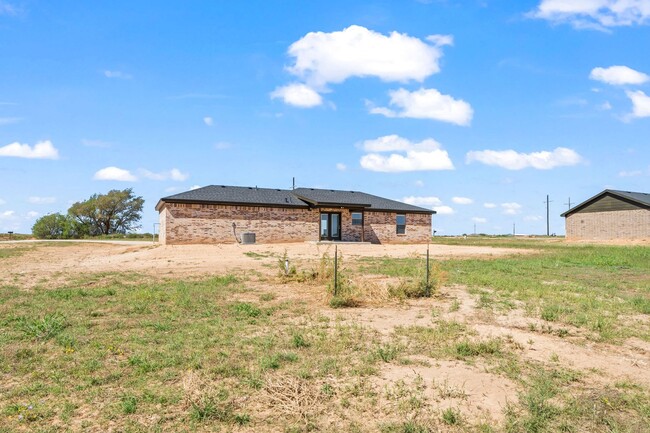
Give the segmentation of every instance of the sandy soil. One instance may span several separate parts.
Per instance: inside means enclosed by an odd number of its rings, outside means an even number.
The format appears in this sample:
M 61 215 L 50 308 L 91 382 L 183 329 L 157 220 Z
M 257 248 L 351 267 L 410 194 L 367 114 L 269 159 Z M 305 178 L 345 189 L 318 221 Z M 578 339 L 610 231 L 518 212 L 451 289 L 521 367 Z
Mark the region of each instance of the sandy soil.
M 0 283 L 31 287 L 45 280 L 57 283 L 78 273 L 130 271 L 160 276 L 173 276 L 212 274 L 222 274 L 244 270 L 273 274 L 277 273 L 277 260 L 286 253 L 292 263 L 302 263 L 316 261 L 325 253 L 334 256 L 334 244 L 301 243 L 253 245 L 228 244 L 163 246 L 139 242 L 135 244 L 102 242 L 98 243 L 3 243 L 1 248 L 26 248 L 29 252 L 0 261 Z M 426 254 L 426 245 L 394 245 L 338 244 L 338 251 L 346 260 L 362 257 L 406 257 Z M 530 253 L 530 250 L 517 250 L 501 248 L 430 245 L 430 256 L 439 260 L 457 257 L 496 256 L 507 254 Z

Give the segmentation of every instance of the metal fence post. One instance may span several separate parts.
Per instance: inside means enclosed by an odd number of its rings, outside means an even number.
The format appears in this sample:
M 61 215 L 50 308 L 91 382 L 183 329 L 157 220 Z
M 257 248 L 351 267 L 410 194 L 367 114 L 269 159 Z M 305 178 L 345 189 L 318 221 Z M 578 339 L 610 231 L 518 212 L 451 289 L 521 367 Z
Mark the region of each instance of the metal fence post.
M 337 296 L 338 288 L 338 254 L 337 245 L 335 245 L 335 249 L 334 270 L 334 296 Z
M 427 245 L 426 266 L 426 296 L 430 298 L 430 273 L 429 252 L 429 245 Z

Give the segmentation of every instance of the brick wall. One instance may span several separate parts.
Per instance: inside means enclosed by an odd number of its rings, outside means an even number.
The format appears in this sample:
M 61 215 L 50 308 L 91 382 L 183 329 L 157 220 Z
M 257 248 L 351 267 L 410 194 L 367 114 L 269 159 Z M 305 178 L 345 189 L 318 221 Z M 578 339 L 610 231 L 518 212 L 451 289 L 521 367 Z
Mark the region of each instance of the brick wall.
M 650 210 L 640 209 L 632 210 L 600 212 L 574 213 L 566 217 L 566 235 L 567 239 L 593 239 L 597 240 L 618 239 L 650 239 Z
M 333 208 L 313 209 L 273 208 L 269 207 L 165 203 L 160 211 L 160 242 L 164 244 L 235 243 L 232 224 L 236 223 L 236 230 L 238 237 L 244 232 L 255 232 L 257 243 L 318 241 L 319 237 L 320 212 L 341 212 L 342 241 L 361 241 L 361 226 L 353 226 L 350 209 Z M 381 243 L 397 243 L 426 242 L 431 236 L 431 215 L 407 214 L 406 235 L 396 235 L 396 213 L 382 212 L 364 212 L 364 237 L 366 242 Z
M 429 241 L 431 237 L 431 215 L 427 214 L 406 214 L 406 230 L 404 235 L 398 235 L 396 232 L 396 212 L 365 212 L 364 217 L 364 240 L 374 243 L 423 243 Z

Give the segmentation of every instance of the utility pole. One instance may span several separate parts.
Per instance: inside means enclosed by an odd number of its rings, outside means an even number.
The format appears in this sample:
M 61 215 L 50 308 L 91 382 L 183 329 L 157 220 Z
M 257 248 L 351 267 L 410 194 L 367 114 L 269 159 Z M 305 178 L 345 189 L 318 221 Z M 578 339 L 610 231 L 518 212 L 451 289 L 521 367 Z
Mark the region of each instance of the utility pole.
M 476 235 L 476 223 L 474 223 L 474 235 Z
M 546 220 L 547 232 L 547 236 L 550 236 L 550 214 L 549 210 L 550 208 L 550 204 L 549 195 L 547 195 L 546 200 Z
M 565 205 L 569 205 L 568 206 L 569 211 L 571 208 L 571 203 L 572 205 L 570 198 L 570 196 L 568 199 L 568 203 L 565 203 Z
M 517 224 L 513 223 L 513 237 L 516 236 L 516 225 Z

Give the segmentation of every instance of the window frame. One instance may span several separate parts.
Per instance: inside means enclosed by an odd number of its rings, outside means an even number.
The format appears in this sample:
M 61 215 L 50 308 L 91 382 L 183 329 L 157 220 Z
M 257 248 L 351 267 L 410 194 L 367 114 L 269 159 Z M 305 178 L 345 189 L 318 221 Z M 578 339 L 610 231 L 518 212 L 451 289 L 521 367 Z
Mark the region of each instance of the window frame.
M 406 227 L 407 225 L 406 214 L 396 214 L 396 234 L 399 235 L 406 235 Z M 400 217 L 403 217 L 404 221 L 404 223 L 399 225 L 399 221 Z
M 354 226 L 363 226 L 363 221 L 364 217 L 363 212 L 353 211 L 351 213 L 351 225 Z M 359 214 L 360 218 L 355 219 L 355 214 Z

